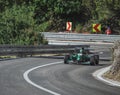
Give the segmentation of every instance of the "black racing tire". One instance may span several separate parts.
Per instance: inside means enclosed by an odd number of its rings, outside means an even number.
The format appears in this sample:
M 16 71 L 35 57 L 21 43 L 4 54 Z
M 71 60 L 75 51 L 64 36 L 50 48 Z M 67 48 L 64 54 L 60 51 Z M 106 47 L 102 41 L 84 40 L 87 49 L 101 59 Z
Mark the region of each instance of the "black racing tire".
M 80 64 L 81 64 L 81 61 L 76 60 L 78 61 L 75 63 Z
M 96 61 L 94 56 L 90 57 L 90 65 L 96 65 Z
M 69 61 L 70 55 L 65 55 L 64 60 L 64 64 L 69 64 L 68 59 Z
M 99 63 L 99 55 L 95 55 L 95 62 L 97 66 Z

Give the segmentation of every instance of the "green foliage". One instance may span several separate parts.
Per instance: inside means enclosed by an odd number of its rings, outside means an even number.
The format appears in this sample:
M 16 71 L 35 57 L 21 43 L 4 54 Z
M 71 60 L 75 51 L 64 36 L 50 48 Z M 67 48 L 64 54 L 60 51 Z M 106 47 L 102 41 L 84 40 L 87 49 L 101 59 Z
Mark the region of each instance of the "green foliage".
M 82 32 L 82 25 L 78 24 L 77 26 L 76 24 L 75 31 L 75 32 L 80 33 Z
M 37 40 L 37 44 L 38 42 L 39 44 L 43 42 L 44 40 L 43 41 L 43 36 L 41 34 L 37 34 L 37 36 L 35 36 L 35 32 L 37 29 L 35 24 L 35 20 L 33 19 L 34 11 L 34 6 L 28 6 L 22 5 L 20 6 L 15 4 L 15 5 L 8 9 L 7 7 L 6 9 L 2 14 L 1 12 L 0 27 L 0 44 L 14 44 L 27 45 L 31 45 L 35 43 Z M 37 37 L 38 35 L 39 39 Z M 40 39 L 42 40 L 39 40 Z
M 40 25 L 36 27 L 38 31 L 47 32 L 47 28 L 50 26 L 50 22 L 48 21 L 41 23 Z
M 42 23 L 47 21 L 51 22 L 50 25 L 51 28 L 52 26 L 54 27 L 49 29 L 53 30 L 60 31 L 59 27 L 60 27 L 62 28 L 60 29 L 65 31 L 65 27 L 63 27 L 67 21 L 71 21 L 75 23 L 73 24 L 77 24 L 78 22 L 83 24 L 90 19 L 90 14 L 86 13 L 90 10 L 86 9 L 88 8 L 82 5 L 82 0 L 68 0 L 70 1 L 62 0 L 36 0 L 35 5 L 36 3 L 35 14 L 34 18 L 36 19 L 36 23 L 38 24 L 42 24 Z M 57 29 L 54 29 L 55 28 Z
M 92 28 L 92 24 L 97 23 L 103 24 L 102 25 L 102 33 L 104 33 L 108 26 L 111 28 L 113 34 L 120 34 L 120 0 L 0 0 L 0 44 L 22 44 L 26 45 L 37 44 L 42 44 L 42 43 L 46 44 L 48 43 L 44 38 L 39 32 L 50 31 L 57 31 L 55 32 L 62 31 L 66 31 L 66 23 L 67 21 L 71 21 L 73 26 L 71 30 L 78 32 L 90 32 L 91 34 Z
M 118 0 L 102 0 L 102 1 L 100 4 L 98 1 L 97 6 L 100 6 L 95 9 L 100 12 L 97 14 L 99 15 L 98 20 L 100 21 L 98 22 L 102 24 L 102 31 L 104 34 L 106 29 L 109 25 L 110 29 L 111 27 L 112 33 L 116 34 L 117 32 L 117 34 L 120 33 L 120 27 L 119 29 L 120 25 L 120 22 L 119 24 L 120 20 L 120 1 Z
M 102 33 L 105 33 L 105 31 L 109 25 L 110 29 L 111 28 L 113 34 L 118 33 L 116 34 L 120 33 L 120 22 L 119 24 L 120 20 L 120 0 L 84 0 L 84 4 L 90 9 L 92 15 L 92 19 L 90 19 L 91 24 L 94 23 L 98 23 L 102 24 Z

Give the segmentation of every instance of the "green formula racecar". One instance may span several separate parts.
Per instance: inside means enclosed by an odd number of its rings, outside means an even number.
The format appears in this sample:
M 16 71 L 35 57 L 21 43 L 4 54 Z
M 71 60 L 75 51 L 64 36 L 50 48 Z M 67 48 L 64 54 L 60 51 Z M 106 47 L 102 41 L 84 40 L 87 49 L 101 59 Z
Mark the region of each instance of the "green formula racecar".
M 80 64 L 84 64 L 97 65 L 99 64 L 99 55 L 94 53 L 90 52 L 90 49 L 86 48 L 77 48 L 73 51 L 72 52 L 72 53 L 65 55 L 64 60 L 64 64 L 69 64 L 70 62 Z

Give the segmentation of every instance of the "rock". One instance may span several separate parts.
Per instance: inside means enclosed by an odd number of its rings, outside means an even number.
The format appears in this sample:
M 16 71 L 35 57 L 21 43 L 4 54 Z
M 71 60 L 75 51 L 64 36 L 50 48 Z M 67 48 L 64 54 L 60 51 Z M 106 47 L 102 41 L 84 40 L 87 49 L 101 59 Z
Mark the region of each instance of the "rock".
M 112 48 L 113 56 L 112 54 L 113 59 L 112 66 L 110 70 L 105 74 L 105 77 L 115 80 L 116 80 L 120 81 L 120 41 L 116 41 L 113 46 Z

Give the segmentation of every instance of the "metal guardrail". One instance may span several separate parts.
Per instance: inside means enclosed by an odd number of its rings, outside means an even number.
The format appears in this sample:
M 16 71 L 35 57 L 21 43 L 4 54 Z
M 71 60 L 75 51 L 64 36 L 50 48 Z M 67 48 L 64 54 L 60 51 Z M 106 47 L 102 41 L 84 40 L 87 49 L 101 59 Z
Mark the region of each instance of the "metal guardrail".
M 63 40 L 68 41 L 72 40 L 70 41 L 88 41 L 103 42 L 111 42 L 112 43 L 118 40 L 120 40 L 120 35 L 113 35 L 99 34 L 85 34 L 71 33 L 61 33 L 63 32 L 59 33 L 47 32 L 43 32 L 44 35 L 47 40 L 59 40 L 63 41 Z
M 45 54 L 56 54 L 67 53 L 71 51 L 76 47 L 91 47 L 88 45 L 47 45 L 31 46 L 22 46 L 6 45 L 0 45 L 0 56 L 9 55 L 15 55 L 21 57 L 23 57 L 27 55 Z M 43 33 L 45 37 L 49 40 L 72 40 L 72 41 L 76 40 L 81 41 L 98 41 L 103 42 L 101 41 L 108 42 L 113 42 L 117 40 L 120 40 L 120 35 L 112 35 L 96 34 L 85 34 L 69 33 L 54 33 L 46 32 L 44 33 Z
M 11 55 L 15 55 L 20 57 L 24 57 L 28 55 L 44 54 L 58 54 L 67 53 L 71 51 L 76 47 L 91 47 L 88 45 L 46 45 L 32 46 L 21 46 L 7 45 L 0 45 L 0 56 Z

